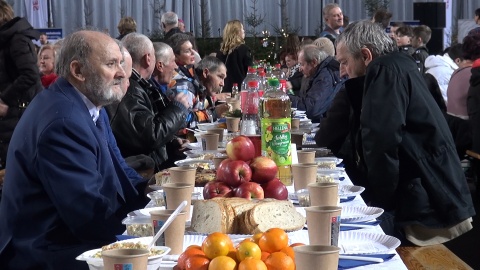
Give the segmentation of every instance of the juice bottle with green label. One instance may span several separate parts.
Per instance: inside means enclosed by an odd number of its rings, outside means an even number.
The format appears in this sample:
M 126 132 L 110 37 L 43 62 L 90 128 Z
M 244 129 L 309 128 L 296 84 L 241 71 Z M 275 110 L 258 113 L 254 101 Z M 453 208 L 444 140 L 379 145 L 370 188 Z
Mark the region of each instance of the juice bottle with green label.
M 261 121 L 261 133 L 262 155 L 273 159 L 279 168 L 278 177 L 285 185 L 292 185 L 291 168 L 292 159 L 291 152 L 291 103 L 288 95 L 281 91 L 279 80 L 274 78 L 268 80 L 268 86 L 264 94 L 260 100 L 259 112 Z

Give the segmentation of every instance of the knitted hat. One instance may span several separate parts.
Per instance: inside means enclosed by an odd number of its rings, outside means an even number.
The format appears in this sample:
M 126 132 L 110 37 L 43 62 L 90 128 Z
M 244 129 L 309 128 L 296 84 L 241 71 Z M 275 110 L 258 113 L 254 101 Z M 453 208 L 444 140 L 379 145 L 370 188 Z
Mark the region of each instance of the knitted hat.
M 335 54 L 335 50 L 334 45 L 331 40 L 325 37 L 321 37 L 314 40 L 313 44 L 320 48 L 321 50 L 325 52 L 330 56 L 334 56 Z

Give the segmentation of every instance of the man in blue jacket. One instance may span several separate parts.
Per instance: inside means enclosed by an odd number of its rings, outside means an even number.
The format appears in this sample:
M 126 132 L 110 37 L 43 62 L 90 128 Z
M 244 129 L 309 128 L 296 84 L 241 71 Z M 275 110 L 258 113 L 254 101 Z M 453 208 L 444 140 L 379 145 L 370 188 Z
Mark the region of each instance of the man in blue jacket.
M 128 167 L 120 155 L 108 123 L 108 118 L 103 107 L 122 98 L 126 89 L 121 85 L 126 75 L 122 66 L 123 56 L 117 43 L 104 33 L 90 31 L 80 31 L 72 34 L 65 39 L 57 65 L 60 78 L 48 89 L 41 92 L 28 107 L 16 128 L 9 148 L 3 196 L 0 206 L 0 269 L 88 269 L 85 262 L 76 261 L 75 257 L 86 251 L 115 241 L 115 235 L 124 231 L 121 221 L 128 212 L 146 206 L 143 192 L 147 182 Z

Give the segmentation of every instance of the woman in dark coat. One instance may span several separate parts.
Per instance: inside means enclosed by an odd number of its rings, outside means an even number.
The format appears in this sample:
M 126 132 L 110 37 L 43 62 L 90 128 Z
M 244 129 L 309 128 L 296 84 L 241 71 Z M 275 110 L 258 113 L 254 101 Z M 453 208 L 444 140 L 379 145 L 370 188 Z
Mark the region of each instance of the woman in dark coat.
M 12 7 L 7 2 L 0 0 L 0 169 L 5 167 L 7 150 L 13 131 L 21 115 L 35 94 L 42 89 L 39 71 L 37 65 L 37 59 L 35 47 L 31 40 L 39 38 L 39 32 L 34 29 L 25 18 L 15 17 Z
M 245 32 L 242 23 L 238 20 L 234 20 L 227 22 L 223 32 L 223 39 L 220 50 L 216 55 L 227 67 L 227 76 L 225 80 L 225 84 L 223 88 L 223 92 L 231 92 L 233 83 L 237 83 L 239 87 L 246 76 L 248 66 L 252 65 L 252 57 L 249 48 L 244 44 Z

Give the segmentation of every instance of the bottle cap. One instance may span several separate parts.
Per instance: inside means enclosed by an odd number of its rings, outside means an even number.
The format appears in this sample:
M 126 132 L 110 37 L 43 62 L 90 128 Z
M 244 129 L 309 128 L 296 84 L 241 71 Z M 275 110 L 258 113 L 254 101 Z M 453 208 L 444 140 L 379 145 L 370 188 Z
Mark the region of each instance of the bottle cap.
M 256 69 L 252 67 L 249 67 L 248 69 L 248 73 L 256 73 Z
M 265 77 L 266 75 L 267 74 L 263 71 L 260 71 L 259 74 L 260 77 Z
M 237 86 L 238 88 L 238 83 L 233 83 L 233 86 Z
M 250 81 L 247 83 L 248 87 L 258 87 L 258 81 Z
M 280 84 L 279 80 L 275 78 L 270 78 L 268 81 L 268 85 L 271 86 L 278 87 Z

